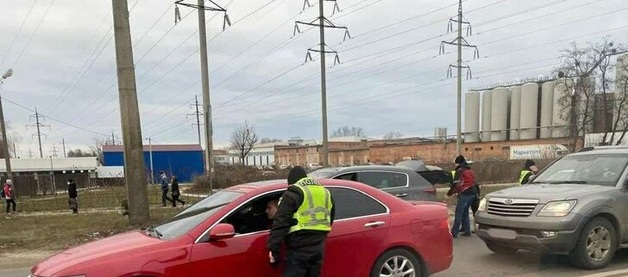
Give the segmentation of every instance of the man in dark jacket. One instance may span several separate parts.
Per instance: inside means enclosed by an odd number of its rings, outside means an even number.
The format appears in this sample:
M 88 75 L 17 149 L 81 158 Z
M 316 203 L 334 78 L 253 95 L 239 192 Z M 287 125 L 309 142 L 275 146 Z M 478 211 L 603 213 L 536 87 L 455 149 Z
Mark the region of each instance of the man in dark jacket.
M 285 240 L 287 250 L 286 259 L 286 270 L 283 277 L 313 277 L 320 276 L 320 272 L 324 255 L 324 245 L 335 216 L 334 202 L 330 192 L 308 176 L 303 167 L 297 166 L 289 172 L 288 181 L 289 187 L 280 200 L 277 212 L 274 218 L 267 245 L 271 265 L 277 266 L 280 260 L 280 253 L 281 243 Z
M 166 201 L 168 201 L 172 203 L 174 206 L 175 202 L 169 197 L 168 198 L 169 184 L 168 179 L 166 173 L 162 171 L 163 172 L 160 172 L 162 196 L 162 202 L 164 207 L 167 206 L 166 203 Z
M 73 179 L 69 179 L 68 182 L 68 193 L 69 199 L 68 201 L 70 208 L 73 212 L 74 213 L 78 213 L 78 202 L 77 198 L 78 198 L 77 186 Z
M 462 226 L 464 236 L 471 236 L 471 231 L 469 216 L 469 208 L 471 208 L 478 199 L 479 189 L 475 180 L 474 174 L 464 156 L 460 155 L 455 160 L 457 166 L 452 188 L 450 191 L 451 194 L 458 194 L 458 199 L 455 212 L 455 217 L 451 232 L 454 238 L 457 238 Z

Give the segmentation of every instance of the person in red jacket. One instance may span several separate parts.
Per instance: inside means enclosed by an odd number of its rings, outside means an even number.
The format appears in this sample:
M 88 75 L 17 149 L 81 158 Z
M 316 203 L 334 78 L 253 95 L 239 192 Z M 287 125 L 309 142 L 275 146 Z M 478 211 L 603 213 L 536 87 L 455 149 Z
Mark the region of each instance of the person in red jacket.
M 4 193 L 4 196 L 6 200 L 6 212 L 8 217 L 10 210 L 10 206 L 12 203 L 12 210 L 14 214 L 16 210 L 16 203 L 14 199 L 14 197 L 12 185 L 12 180 L 8 179 L 7 179 L 3 189 Z
M 455 212 L 455 217 L 451 232 L 454 238 L 458 237 L 461 229 L 466 231 L 461 235 L 466 236 L 470 236 L 471 234 L 470 230 L 469 209 L 477 199 L 478 195 L 478 189 L 474 174 L 464 156 L 460 155 L 454 160 L 457 165 L 452 187 L 449 194 L 458 194 L 458 199 Z

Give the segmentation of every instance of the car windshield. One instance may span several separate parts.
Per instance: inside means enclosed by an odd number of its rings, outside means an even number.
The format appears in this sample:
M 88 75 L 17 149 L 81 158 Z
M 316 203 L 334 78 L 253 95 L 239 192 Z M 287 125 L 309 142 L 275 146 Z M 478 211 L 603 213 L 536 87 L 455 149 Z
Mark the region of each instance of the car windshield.
M 609 186 L 615 186 L 619 178 L 625 169 L 628 162 L 628 156 L 622 155 L 595 155 L 578 155 L 568 156 L 556 162 L 536 177 L 532 183 L 567 184 L 589 184 Z
M 153 234 L 158 234 L 158 237 L 162 239 L 172 239 L 180 236 L 188 232 L 217 212 L 220 207 L 230 203 L 239 197 L 243 195 L 243 193 L 230 191 L 220 191 L 189 207 L 166 222 L 154 228 L 149 228 Z

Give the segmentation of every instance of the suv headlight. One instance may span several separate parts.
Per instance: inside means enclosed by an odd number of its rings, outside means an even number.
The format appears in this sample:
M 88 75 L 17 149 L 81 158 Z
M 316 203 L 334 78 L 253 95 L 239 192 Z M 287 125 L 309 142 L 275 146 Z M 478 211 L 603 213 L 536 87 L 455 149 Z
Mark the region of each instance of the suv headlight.
M 478 209 L 479 212 L 486 212 L 487 208 L 487 200 L 486 198 L 482 198 L 482 200 L 480 202 Z
M 566 201 L 558 201 L 548 202 L 539 212 L 536 216 L 549 217 L 562 217 L 567 215 L 575 206 L 577 202 L 576 200 L 568 200 Z

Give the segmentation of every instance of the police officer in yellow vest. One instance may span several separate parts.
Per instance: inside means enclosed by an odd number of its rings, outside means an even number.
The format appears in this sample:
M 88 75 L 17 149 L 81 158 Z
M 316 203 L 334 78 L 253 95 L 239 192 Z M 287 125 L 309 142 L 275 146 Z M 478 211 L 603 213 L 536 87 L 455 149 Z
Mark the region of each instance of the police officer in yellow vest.
M 282 241 L 285 241 L 287 250 L 286 257 L 286 267 L 283 277 L 309 277 L 320 276 L 324 253 L 325 241 L 330 230 L 335 216 L 334 201 L 329 191 L 309 177 L 303 167 L 297 166 L 290 171 L 288 177 L 289 186 L 280 199 L 278 210 L 275 216 L 267 243 L 269 251 L 269 260 L 272 266 L 277 266 L 280 261 L 280 250 Z
M 538 169 L 536 166 L 534 161 L 529 159 L 525 161 L 523 169 L 520 172 L 519 181 L 519 185 L 527 184 L 529 180 L 530 177 L 535 174 L 538 173 Z

